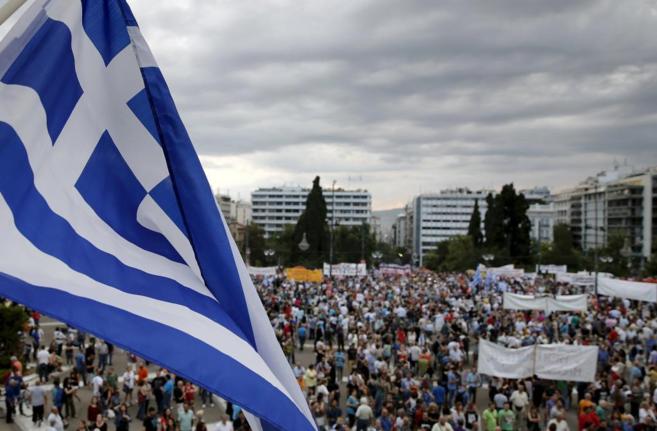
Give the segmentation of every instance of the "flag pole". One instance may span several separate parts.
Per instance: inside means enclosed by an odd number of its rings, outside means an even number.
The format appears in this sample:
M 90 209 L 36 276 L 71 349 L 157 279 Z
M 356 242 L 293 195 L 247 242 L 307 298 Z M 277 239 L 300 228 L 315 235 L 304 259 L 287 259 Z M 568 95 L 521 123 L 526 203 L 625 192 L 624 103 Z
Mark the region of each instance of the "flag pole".
M 0 25 L 4 23 L 12 14 L 26 2 L 26 0 L 7 0 L 3 6 L 0 6 Z

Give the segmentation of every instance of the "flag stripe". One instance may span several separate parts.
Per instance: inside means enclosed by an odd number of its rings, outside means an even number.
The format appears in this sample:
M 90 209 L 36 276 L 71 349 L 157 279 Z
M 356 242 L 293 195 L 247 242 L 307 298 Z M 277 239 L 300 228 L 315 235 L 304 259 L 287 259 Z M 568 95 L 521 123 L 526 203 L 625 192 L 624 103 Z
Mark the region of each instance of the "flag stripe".
M 0 232 L 4 241 L 0 250 L 3 272 L 35 286 L 48 287 L 105 304 L 182 331 L 238 361 L 266 380 L 289 398 L 287 392 L 248 343 L 222 325 L 210 320 L 208 316 L 196 313 L 187 307 L 139 295 L 130 294 L 113 287 L 100 283 L 86 275 L 75 271 L 58 259 L 40 251 L 17 230 L 13 215 L 4 197 L 0 197 Z M 89 328 L 105 326 L 101 320 Z M 134 326 L 131 331 L 139 333 L 139 326 Z M 57 310 L 57 304 L 52 303 L 52 309 Z M 167 340 L 166 336 L 159 336 L 160 340 Z
M 0 140 L 3 144 L 0 148 L 0 191 L 13 213 L 19 231 L 37 247 L 42 251 L 56 257 L 76 271 L 83 273 L 97 281 L 117 288 L 128 293 L 147 296 L 157 299 L 185 306 L 206 315 L 213 320 L 245 338 L 241 331 L 226 314 L 215 299 L 190 290 L 168 278 L 155 276 L 124 265 L 113 256 L 97 249 L 84 238 L 76 234 L 67 221 L 51 211 L 34 186 L 31 169 L 28 163 L 23 146 L 11 127 L 5 123 L 0 122 Z
M 248 406 L 251 411 L 264 415 L 280 430 L 312 430 L 302 416 L 288 413 L 298 409 L 290 400 L 239 362 L 175 329 L 107 305 L 52 289 L 33 286 L 13 277 L 0 273 L 0 291 L 14 301 L 27 304 L 64 322 L 73 324 L 82 330 L 111 341 L 116 345 L 130 350 L 156 364 L 166 357 L 166 367 L 174 373 L 182 376 L 240 406 Z M 191 368 L 195 370 L 194 377 L 183 371 Z M 62 304 L 54 309 L 53 304 Z M 159 334 L 155 338 L 150 334 Z
M 90 242 L 97 248 L 116 257 L 122 263 L 147 273 L 169 278 L 184 286 L 207 296 L 213 296 L 188 266 L 173 262 L 161 256 L 142 249 L 127 241 L 108 226 L 98 217 L 75 190 L 66 191 L 60 183 L 61 177 L 54 175 L 53 170 L 41 168 L 37 171 L 35 181 L 36 188 L 53 211 L 68 221 L 76 232 Z M 56 153 L 56 148 L 51 147 L 46 127 L 45 113 L 35 92 L 29 88 L 15 85 L 10 86 L 0 83 L 0 100 L 12 100 L 11 104 L 0 103 L 0 121 L 10 124 L 25 146 L 31 166 L 42 167 L 50 161 L 48 150 L 52 148 Z
M 159 68 L 149 67 L 141 70 L 154 114 L 166 160 L 179 204 L 202 274 L 207 286 L 216 298 L 220 298 L 226 310 L 247 337 L 251 345 L 255 347 L 255 341 L 246 303 L 228 237 L 210 187 L 203 173 L 202 167 L 180 118 L 168 88 Z
M 25 85 L 0 83 L 0 207 L 0 295 L 6 295 L 148 358 L 232 401 L 258 417 L 246 416 L 254 429 L 317 429 L 306 402 L 284 357 L 266 313 L 220 213 L 202 169 L 165 82 L 125 0 L 36 0 L 7 36 L 12 42 L 0 42 L 0 77 L 14 66 L 13 77 Z M 82 94 L 76 100 L 55 108 L 42 94 L 66 93 L 69 82 L 77 82 Z M 57 74 L 51 89 L 32 78 L 39 66 L 43 66 L 42 75 Z M 65 59 L 69 65 L 62 75 L 56 66 Z M 53 121 L 62 123 L 56 137 L 52 132 Z M 45 38 L 44 33 L 56 33 L 54 38 Z
M 75 64 L 71 48 L 71 35 L 67 27 L 49 18 L 40 28 L 2 78 L 4 83 L 24 85 L 33 88 L 38 94 L 44 107 L 48 113 L 48 130 L 53 142 L 57 139 L 72 111 L 83 92 L 75 72 Z

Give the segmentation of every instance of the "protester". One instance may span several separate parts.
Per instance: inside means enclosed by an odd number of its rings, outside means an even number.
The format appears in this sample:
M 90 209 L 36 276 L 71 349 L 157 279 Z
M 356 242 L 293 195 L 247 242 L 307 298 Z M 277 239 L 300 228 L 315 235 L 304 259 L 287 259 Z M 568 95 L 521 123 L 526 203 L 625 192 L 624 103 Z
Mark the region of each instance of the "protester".
M 587 312 L 512 311 L 503 308 L 503 291 L 525 294 L 563 295 L 583 293 L 584 287 L 559 282 L 549 277 L 502 277 L 473 285 L 465 274 L 439 274 L 418 270 L 412 274 L 338 278 L 319 283 L 290 281 L 282 273 L 254 280 L 278 338 L 320 429 L 387 430 L 495 431 L 595 429 L 654 429 L 657 425 L 657 308 L 652 304 L 589 295 Z M 87 342 L 83 334 L 67 330 L 63 350 L 76 340 L 73 370 L 63 377 L 63 413 L 66 418 L 75 418 L 80 379 L 95 396 L 87 408 L 87 422 L 92 428 L 99 414 L 112 418 L 117 430 L 139 429 L 177 431 L 209 428 L 218 431 L 248 429 L 242 409 L 230 403 L 222 403 L 215 423 L 208 423 L 213 395 L 198 386 L 129 354 L 127 366 L 119 378 L 111 371 L 108 344 L 100 340 Z M 478 342 L 481 338 L 510 348 L 541 344 L 599 345 L 596 376 L 593 382 L 547 381 L 534 377 L 516 380 L 478 374 L 477 370 Z M 14 370 L 5 382 L 8 403 L 17 407 L 22 381 L 21 374 Z M 194 414 L 195 409 L 209 406 L 204 415 Z M 88 368 L 86 358 L 94 356 L 93 367 Z M 45 336 L 37 334 L 43 347 Z

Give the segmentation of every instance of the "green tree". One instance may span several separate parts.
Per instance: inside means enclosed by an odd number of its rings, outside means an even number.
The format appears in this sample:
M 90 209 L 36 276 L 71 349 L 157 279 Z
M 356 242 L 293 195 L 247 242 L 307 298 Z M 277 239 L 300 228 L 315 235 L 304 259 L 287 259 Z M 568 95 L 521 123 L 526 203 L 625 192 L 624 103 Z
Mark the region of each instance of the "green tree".
M 607 244 L 598 250 L 598 258 L 603 257 L 611 257 L 611 262 L 599 262 L 598 267 L 599 271 L 611 273 L 619 277 L 625 277 L 629 275 L 628 259 L 624 254 L 624 249 L 626 245 L 626 237 L 620 232 L 610 231 L 607 240 Z
M 657 254 L 653 254 L 649 260 L 647 262 L 643 270 L 643 275 L 646 277 L 657 277 Z
M 501 207 L 497 203 L 495 198 L 490 192 L 486 198 L 487 207 L 486 214 L 484 218 L 485 240 L 485 245 L 487 249 L 492 249 L 496 247 L 500 244 L 504 245 L 505 239 L 503 221 L 503 215 L 501 212 Z
M 21 339 L 20 334 L 23 330 L 24 325 L 27 320 L 27 315 L 23 306 L 14 305 L 8 306 L 0 304 L 0 369 L 8 369 L 10 364 L 10 357 L 13 355 L 20 356 L 21 350 Z
M 423 263 L 426 268 L 437 272 L 441 270 L 441 266 L 446 260 L 449 253 L 449 240 L 439 241 L 434 251 L 431 252 L 424 257 Z
M 329 249 L 329 230 L 327 222 L 327 209 L 326 204 L 320 184 L 320 177 L 318 176 L 314 179 L 312 188 L 306 200 L 306 206 L 304 211 L 299 218 L 295 227 L 294 235 L 295 243 L 291 251 L 292 260 L 297 260 L 311 267 L 320 267 L 327 258 Z M 298 249 L 298 244 L 302 241 L 304 234 L 309 245 L 309 249 L 305 252 Z
M 369 263 L 371 259 L 371 254 L 375 247 L 376 242 L 368 224 L 363 224 L 360 226 L 338 226 L 334 231 L 334 254 L 336 262 L 348 262 L 355 263 L 364 260 Z
M 542 244 L 542 248 L 540 252 L 542 254 L 541 259 L 542 263 L 558 265 L 567 265 L 570 271 L 574 271 L 580 269 L 582 265 L 582 255 L 574 246 L 572 234 L 569 226 L 564 224 L 559 224 L 553 227 L 553 235 L 554 239 L 551 244 Z
M 530 237 L 531 225 L 527 212 L 529 205 L 523 194 L 517 194 L 512 183 L 503 186 L 501 192 L 494 197 L 490 193 L 487 197 L 487 211 L 484 221 L 486 236 L 485 244 L 487 249 L 494 252 L 496 256 L 496 262 L 499 262 L 502 256 L 507 256 L 513 263 L 528 263 L 531 259 L 531 241 Z
M 483 235 L 481 231 L 481 213 L 480 215 L 478 200 L 475 200 L 475 203 L 468 227 L 468 235 L 472 238 L 475 248 L 480 248 L 483 244 Z
M 275 251 L 276 261 L 285 266 L 294 266 L 299 263 L 294 260 L 296 257 L 296 252 L 298 249 L 298 244 L 295 240 L 295 225 L 284 225 L 282 231 L 271 236 L 267 242 L 268 247 Z
M 258 224 L 251 223 L 246 226 L 245 239 L 245 247 L 249 254 L 248 263 L 253 266 L 265 266 L 266 262 L 264 251 L 266 248 L 266 243 L 263 230 Z
M 446 258 L 440 263 L 440 270 L 445 271 L 459 271 L 459 272 L 474 268 L 477 264 L 477 254 L 472 240 L 473 239 L 466 235 L 464 236 L 455 236 L 446 241 L 447 245 L 447 253 Z

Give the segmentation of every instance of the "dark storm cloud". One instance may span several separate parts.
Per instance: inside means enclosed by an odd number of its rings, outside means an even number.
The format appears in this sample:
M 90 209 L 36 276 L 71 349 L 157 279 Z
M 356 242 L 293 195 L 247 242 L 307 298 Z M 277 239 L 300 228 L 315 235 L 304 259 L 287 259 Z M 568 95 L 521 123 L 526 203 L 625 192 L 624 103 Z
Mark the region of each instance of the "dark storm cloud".
M 524 187 L 544 183 L 554 187 L 565 186 L 610 165 L 615 158 L 640 165 L 657 164 L 657 2 L 645 0 L 613 1 L 413 1 L 363 0 L 339 1 L 167 1 L 133 2 L 133 8 L 169 82 L 189 130 L 213 181 L 244 193 L 264 181 L 308 183 L 314 172 L 346 183 L 348 176 L 364 175 L 361 186 L 372 189 L 377 207 L 405 202 L 413 193 L 450 186 L 491 187 L 511 180 Z M 258 172 L 247 179 L 236 172 Z

